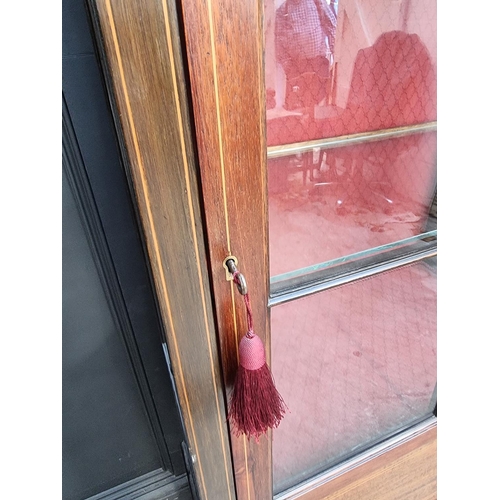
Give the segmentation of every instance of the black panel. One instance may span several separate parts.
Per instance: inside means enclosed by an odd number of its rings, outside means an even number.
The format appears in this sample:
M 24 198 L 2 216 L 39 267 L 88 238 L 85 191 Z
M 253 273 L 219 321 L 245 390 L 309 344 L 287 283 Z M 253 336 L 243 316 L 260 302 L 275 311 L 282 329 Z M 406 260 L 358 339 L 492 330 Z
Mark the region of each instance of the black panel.
M 121 164 L 117 142 L 96 59 L 93 55 L 63 58 L 63 89 L 92 191 L 113 260 L 138 346 L 144 359 L 149 360 L 145 367 L 163 426 L 164 437 L 169 444 L 174 472 L 184 471 L 180 447 L 183 437 L 178 410 L 172 411 L 175 399 L 162 350 L 162 335 L 145 257 L 126 176 Z
M 81 499 L 156 469 L 160 466 L 160 457 L 148 423 L 140 392 L 131 367 L 126 349 L 113 317 L 78 212 L 65 175 L 63 175 L 62 197 L 63 201 L 63 326 L 63 496 L 64 500 Z
M 85 2 L 78 0 L 63 0 L 62 5 L 62 45 L 63 55 L 92 54 L 94 51 L 92 36 L 87 23 L 86 8 Z

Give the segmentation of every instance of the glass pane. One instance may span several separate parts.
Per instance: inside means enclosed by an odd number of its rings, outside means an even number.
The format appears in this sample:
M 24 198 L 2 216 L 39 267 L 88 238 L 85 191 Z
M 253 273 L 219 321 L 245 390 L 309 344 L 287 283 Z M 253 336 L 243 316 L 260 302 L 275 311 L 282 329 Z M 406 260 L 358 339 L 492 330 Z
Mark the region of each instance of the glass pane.
M 415 236 L 430 230 L 428 217 L 436 189 L 436 0 L 418 2 L 385 0 L 308 0 L 265 0 L 265 64 L 267 124 L 270 246 L 271 276 L 278 275 Z
M 305 268 L 300 268 L 290 272 L 273 276 L 270 281 L 271 285 L 271 295 L 273 292 L 273 285 L 279 284 L 283 282 L 302 277 L 309 275 L 310 276 L 320 271 L 337 269 L 341 266 L 350 263 L 362 261 L 366 262 L 368 258 L 374 255 L 380 255 L 385 252 L 387 256 L 389 251 L 394 250 L 404 251 L 408 252 L 415 248 L 421 248 L 420 242 L 435 241 L 437 236 L 437 230 L 433 230 L 411 237 L 391 243 L 370 248 L 366 250 L 355 253 L 348 256 L 334 259 L 309 266 Z
M 436 380 L 436 263 L 435 258 L 275 307 L 271 311 L 272 346 L 272 367 L 277 386 L 291 410 L 273 434 L 274 491 L 281 491 L 359 452 L 376 441 L 430 414 L 434 406 L 433 396 Z

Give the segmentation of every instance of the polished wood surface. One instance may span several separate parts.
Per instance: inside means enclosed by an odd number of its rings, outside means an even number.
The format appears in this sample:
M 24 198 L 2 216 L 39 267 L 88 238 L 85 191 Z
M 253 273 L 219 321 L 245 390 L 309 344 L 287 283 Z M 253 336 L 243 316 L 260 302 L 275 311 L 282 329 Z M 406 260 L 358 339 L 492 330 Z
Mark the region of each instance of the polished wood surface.
M 424 433 L 397 447 L 331 480 L 312 489 L 308 493 L 284 496 L 283 500 L 409 500 L 432 500 L 437 498 L 437 427 L 433 427 Z
M 263 2 L 235 1 L 192 0 L 181 2 L 184 22 L 203 193 L 210 262 L 224 376 L 229 397 L 238 363 L 238 343 L 247 330 L 244 304 L 235 287 L 226 280 L 223 262 L 228 255 L 235 255 L 239 262 L 238 268 L 247 279 L 255 321 L 255 331 L 266 344 L 268 356 L 270 352 L 268 298 L 269 294 L 266 163 L 262 17 L 263 19 Z M 271 432 L 257 443 L 242 437 L 231 437 L 238 500 L 252 499 L 263 500 L 272 498 Z
M 136 197 L 158 298 L 159 305 L 200 497 L 209 500 L 235 499 L 235 492 L 223 389 L 213 317 L 199 199 L 198 173 L 193 151 L 175 3 L 169 0 L 95 0 L 92 5 L 103 42 L 103 48 L 118 129 L 122 131 L 122 147 Z

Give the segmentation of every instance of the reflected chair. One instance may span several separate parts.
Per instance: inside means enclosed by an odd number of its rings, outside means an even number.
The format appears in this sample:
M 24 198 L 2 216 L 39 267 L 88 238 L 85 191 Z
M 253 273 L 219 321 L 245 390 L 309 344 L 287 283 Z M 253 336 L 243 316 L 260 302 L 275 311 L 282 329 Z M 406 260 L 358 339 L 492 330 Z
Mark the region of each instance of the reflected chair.
M 345 110 L 332 119 L 326 120 L 320 127 L 325 138 L 409 126 L 436 120 L 436 77 L 430 54 L 418 35 L 397 31 L 382 33 L 372 46 L 359 50 L 355 60 L 350 89 Z M 434 176 L 435 162 L 435 141 L 426 133 L 405 136 L 383 141 L 365 143 L 328 150 L 327 161 L 331 167 L 326 180 L 336 183 L 342 193 L 339 206 L 348 205 L 376 210 L 391 211 L 395 201 L 411 204 L 416 212 L 422 212 L 422 207 L 431 203 L 434 186 L 429 185 Z M 409 195 L 408 189 L 415 191 Z

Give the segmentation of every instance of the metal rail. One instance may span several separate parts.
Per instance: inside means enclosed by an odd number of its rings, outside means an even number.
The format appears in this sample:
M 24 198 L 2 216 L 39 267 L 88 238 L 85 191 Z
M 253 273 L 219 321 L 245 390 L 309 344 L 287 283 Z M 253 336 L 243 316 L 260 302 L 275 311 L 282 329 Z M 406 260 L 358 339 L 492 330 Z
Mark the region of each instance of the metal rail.
M 367 267 L 363 267 L 338 275 L 332 272 L 331 276 L 319 280 L 313 279 L 309 280 L 305 279 L 302 286 L 294 286 L 287 290 L 274 291 L 271 285 L 271 295 L 268 301 L 268 306 L 271 307 L 312 295 L 319 292 L 337 287 L 356 281 L 364 279 L 401 267 L 411 264 L 433 257 L 437 255 L 437 248 L 435 243 L 428 248 L 417 251 L 413 254 L 399 257 Z
M 437 121 L 432 122 L 381 130 L 341 136 L 337 137 L 307 141 L 277 146 L 272 146 L 267 148 L 267 158 L 270 159 L 311 151 L 316 148 L 329 149 L 364 143 L 368 142 L 372 142 L 400 137 L 421 133 L 431 132 L 437 130 Z

